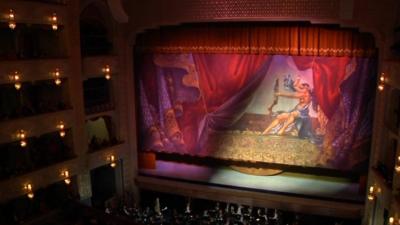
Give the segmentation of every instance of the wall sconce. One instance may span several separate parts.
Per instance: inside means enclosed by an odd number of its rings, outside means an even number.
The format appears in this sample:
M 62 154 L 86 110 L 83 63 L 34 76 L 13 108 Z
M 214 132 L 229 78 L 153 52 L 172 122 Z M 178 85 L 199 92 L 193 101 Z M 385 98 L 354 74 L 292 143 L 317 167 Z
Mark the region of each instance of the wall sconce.
M 394 225 L 394 217 L 390 217 L 389 219 L 389 223 L 390 225 Z
M 9 28 L 13 30 L 16 28 L 15 15 L 13 10 L 11 9 L 9 10 L 8 19 L 9 21 L 8 22 Z
M 15 90 L 19 90 L 20 89 L 22 85 L 20 81 L 21 77 L 21 74 L 17 71 L 16 71 L 11 75 L 10 76 L 10 80 L 14 82 L 14 87 L 17 89 Z
M 21 129 L 21 131 L 20 129 L 17 133 L 17 138 L 18 138 L 20 142 L 20 146 L 22 147 L 26 147 L 27 146 L 26 137 L 26 133 L 25 131 Z
M 108 160 L 110 164 L 111 167 L 114 168 L 116 167 L 116 160 L 114 155 L 110 155 L 108 158 Z
M 54 31 L 58 29 L 58 22 L 57 24 L 58 19 L 56 13 L 53 13 L 52 17 L 51 15 L 51 22 L 52 28 Z
M 105 65 L 105 66 L 102 70 L 104 74 L 106 79 L 109 80 L 111 79 L 111 70 L 109 65 Z
M 383 91 L 385 86 L 385 84 L 388 80 L 388 78 L 387 78 L 385 73 L 383 72 L 382 72 L 379 78 L 378 85 L 378 89 L 379 91 Z
M 370 186 L 368 192 L 367 196 L 368 200 L 372 201 L 376 199 L 377 194 L 381 192 L 381 190 L 378 186 L 377 188 L 374 184 L 374 186 Z
M 26 191 L 27 195 L 28 198 L 32 199 L 34 196 L 32 185 L 32 184 L 29 183 L 24 186 L 24 190 Z
M 54 76 L 54 81 L 56 85 L 60 85 L 62 82 L 62 81 L 60 77 L 60 72 L 58 68 L 57 67 L 53 73 L 52 71 L 53 78 Z
M 65 129 L 65 125 L 63 121 L 60 121 L 57 126 L 58 130 L 59 128 L 59 133 L 60 137 L 65 137 L 66 133 L 67 132 L 63 129 Z
M 389 218 L 389 222 L 388 220 L 389 224 L 390 225 L 400 225 L 400 219 L 398 218 L 396 218 L 392 216 L 390 217 Z
M 398 156 L 395 166 L 395 171 L 398 173 L 400 173 L 400 156 Z
M 64 179 L 65 184 L 69 185 L 71 182 L 70 175 L 68 170 L 65 170 L 61 172 L 61 175 Z

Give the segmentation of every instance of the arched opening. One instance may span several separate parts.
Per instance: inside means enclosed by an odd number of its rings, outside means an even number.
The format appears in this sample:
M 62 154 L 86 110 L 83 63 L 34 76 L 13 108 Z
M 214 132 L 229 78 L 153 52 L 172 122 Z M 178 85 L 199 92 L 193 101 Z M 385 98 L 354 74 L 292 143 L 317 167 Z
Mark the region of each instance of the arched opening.
M 113 53 L 113 48 L 112 31 L 110 23 L 110 16 L 107 10 L 107 6 L 101 2 L 95 2 L 90 4 L 82 11 L 80 19 L 81 50 L 82 56 L 109 55 Z

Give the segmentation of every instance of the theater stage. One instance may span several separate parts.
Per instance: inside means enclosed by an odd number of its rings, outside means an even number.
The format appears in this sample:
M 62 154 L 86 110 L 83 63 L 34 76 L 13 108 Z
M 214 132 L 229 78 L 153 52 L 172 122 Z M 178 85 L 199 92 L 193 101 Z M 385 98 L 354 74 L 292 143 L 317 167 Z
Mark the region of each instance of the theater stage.
M 357 219 L 361 218 L 364 211 L 364 199 L 363 195 L 358 193 L 358 183 L 345 178 L 339 178 L 300 174 L 285 172 L 278 175 L 270 176 L 259 176 L 244 174 L 227 167 L 223 167 L 214 169 L 203 166 L 193 165 L 163 161 L 157 160 L 156 169 L 140 169 L 136 182 L 140 189 L 175 194 L 197 198 L 261 207 L 274 208 L 301 213 Z

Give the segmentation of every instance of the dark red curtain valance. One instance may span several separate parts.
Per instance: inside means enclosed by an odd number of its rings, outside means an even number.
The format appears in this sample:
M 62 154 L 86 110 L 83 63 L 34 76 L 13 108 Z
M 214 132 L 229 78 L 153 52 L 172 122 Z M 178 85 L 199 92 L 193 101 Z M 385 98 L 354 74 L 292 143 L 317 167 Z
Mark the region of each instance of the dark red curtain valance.
M 150 30 L 139 35 L 136 40 L 136 50 L 140 52 L 165 53 L 231 53 L 254 54 L 270 54 L 293 55 L 316 56 L 345 56 L 368 57 L 376 55 L 376 49 L 373 36 L 367 33 L 361 33 L 355 29 L 343 28 L 336 26 L 301 24 L 251 23 L 210 23 L 206 24 L 187 24 L 178 26 L 164 27 L 154 30 Z

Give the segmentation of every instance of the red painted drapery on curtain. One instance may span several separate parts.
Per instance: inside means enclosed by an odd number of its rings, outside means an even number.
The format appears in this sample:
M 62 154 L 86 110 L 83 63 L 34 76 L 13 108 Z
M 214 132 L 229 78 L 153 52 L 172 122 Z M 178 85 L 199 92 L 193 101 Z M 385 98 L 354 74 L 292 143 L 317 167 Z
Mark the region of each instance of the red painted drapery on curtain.
M 288 55 L 305 57 L 292 57 L 298 70 L 312 70 L 313 86 L 313 93 L 324 116 L 331 120 L 332 127 L 336 126 L 342 118 L 349 117 L 348 122 L 342 131 L 351 130 L 347 135 L 338 135 L 334 129 L 329 130 L 330 137 L 322 144 L 333 147 L 342 151 L 331 150 L 331 154 L 347 151 L 362 142 L 369 134 L 369 113 L 364 114 L 364 106 L 370 103 L 368 99 L 357 93 L 353 93 L 349 87 L 345 88 L 344 95 L 342 87 L 349 76 L 354 75 L 352 79 L 366 79 L 374 69 L 374 64 L 359 59 L 376 57 L 376 50 L 372 36 L 353 29 L 339 29 L 338 27 L 314 25 L 285 23 L 281 24 L 246 23 L 226 24 L 207 24 L 185 25 L 177 27 L 168 27 L 150 31 L 138 36 L 136 44 L 137 61 L 136 72 L 139 76 L 141 89 L 140 97 L 145 129 L 151 130 L 152 137 L 163 151 L 208 156 L 210 152 L 205 151 L 202 144 L 209 131 L 227 129 L 240 118 L 251 101 L 254 93 L 266 76 L 273 55 Z M 357 162 L 346 161 L 349 157 L 345 156 L 343 168 L 354 166 Z M 350 117 L 349 107 L 357 110 L 357 115 Z M 185 84 L 185 80 L 195 79 L 192 86 Z M 369 81 L 362 86 L 364 91 L 371 87 Z M 197 74 L 190 79 L 186 79 L 194 70 Z M 358 129 L 363 129 L 361 136 L 357 134 Z M 346 97 L 346 105 L 341 104 Z M 355 82 L 347 82 L 347 86 Z M 342 114 L 338 115 L 338 107 Z M 191 69 L 188 65 L 195 65 Z

